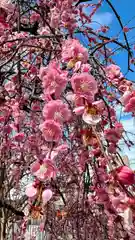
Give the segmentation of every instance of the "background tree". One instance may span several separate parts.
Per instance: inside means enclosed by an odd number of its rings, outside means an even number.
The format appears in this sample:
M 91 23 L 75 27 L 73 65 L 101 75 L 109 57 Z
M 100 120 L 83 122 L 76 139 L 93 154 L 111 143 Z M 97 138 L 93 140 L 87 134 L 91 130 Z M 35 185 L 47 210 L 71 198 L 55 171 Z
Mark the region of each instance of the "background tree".
M 10 2 L 3 0 L 0 4 L 0 106 L 0 160 L 1 168 L 0 181 L 1 239 L 8 239 L 10 229 L 16 221 L 20 223 L 18 232 L 14 233 L 13 239 L 24 239 L 28 222 L 30 218 L 40 220 L 40 231 L 45 231 L 48 239 L 94 239 L 99 240 L 134 239 L 134 173 L 129 167 L 125 166 L 120 153 L 119 140 L 123 139 L 130 148 L 133 144 L 116 115 L 117 107 L 121 105 L 121 111 L 134 113 L 135 92 L 132 83 L 124 77 L 118 66 L 114 62 L 112 57 L 113 53 L 110 48 L 110 42 L 128 53 L 127 67 L 128 71 L 132 71 L 130 64 L 135 60 L 126 34 L 128 30 L 122 23 L 118 14 L 110 1 L 106 1 L 113 11 L 122 29 L 125 41 L 121 42 L 117 37 L 107 37 L 108 26 L 102 26 L 97 30 L 92 29 L 91 22 L 96 11 L 105 3 L 101 0 L 96 3 L 91 1 L 58 0 L 53 1 L 45 0 L 14 1 Z M 87 49 L 79 41 L 81 33 L 88 43 Z M 90 6 L 91 11 L 88 15 L 85 10 Z M 26 186 L 31 181 L 30 185 Z

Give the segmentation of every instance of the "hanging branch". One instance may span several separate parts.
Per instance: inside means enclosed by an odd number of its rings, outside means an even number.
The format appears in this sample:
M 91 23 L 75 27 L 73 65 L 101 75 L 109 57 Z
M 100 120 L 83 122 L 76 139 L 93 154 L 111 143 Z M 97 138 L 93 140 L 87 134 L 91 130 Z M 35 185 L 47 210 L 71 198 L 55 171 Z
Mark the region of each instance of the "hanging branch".
M 134 72 L 130 67 L 130 58 L 132 58 L 132 54 L 128 41 L 127 37 L 125 32 L 123 30 L 123 33 L 127 47 L 128 53 L 128 70 L 132 72 Z M 119 23 L 122 29 L 122 31 L 124 27 L 122 23 L 121 19 L 119 15 L 110 1 L 111 0 L 106 0 L 106 1 L 111 8 L 115 15 L 118 20 Z

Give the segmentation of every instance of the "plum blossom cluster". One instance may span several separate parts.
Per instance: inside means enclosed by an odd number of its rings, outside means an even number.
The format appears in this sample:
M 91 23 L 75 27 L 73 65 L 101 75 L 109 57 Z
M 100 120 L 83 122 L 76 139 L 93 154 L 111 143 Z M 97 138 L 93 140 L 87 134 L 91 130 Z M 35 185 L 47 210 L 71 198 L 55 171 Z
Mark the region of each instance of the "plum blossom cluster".
M 135 173 L 130 167 L 126 165 L 121 154 L 120 140 L 131 147 L 134 143 L 130 141 L 130 137 L 117 117 L 117 107 L 121 106 L 122 111 L 131 112 L 134 117 L 135 111 L 135 94 L 134 87 L 130 81 L 126 80 L 119 67 L 111 60 L 112 49 L 107 47 L 109 42 L 116 44 L 119 40 L 115 38 L 106 38 L 103 33 L 107 32 L 108 26 L 99 26 L 98 30 L 92 29 L 92 18 L 103 1 L 99 0 L 94 3 L 90 1 L 57 0 L 23 1 L 18 6 L 18 1 L 11 1 L 1 0 L 0 5 L 0 80 L 1 84 L 0 89 L 0 169 L 2 178 L 2 189 L 3 197 L 2 202 L 4 210 L 2 214 L 3 223 L 1 239 L 8 239 L 3 229 L 8 229 L 8 223 L 11 227 L 12 219 L 18 221 L 18 216 L 23 217 L 21 227 L 14 237 L 17 240 L 24 237 L 29 220 L 37 219 L 40 223 L 40 231 L 45 231 L 51 240 L 62 239 L 78 239 L 115 240 L 129 239 L 134 240 L 135 224 L 135 199 L 134 195 Z M 24 213 L 22 203 L 24 199 L 22 187 L 26 184 L 27 176 L 30 181 L 25 188 L 30 213 Z M 76 33 L 81 33 L 88 39 L 89 50 L 80 43 Z M 90 14 L 86 13 L 86 7 L 90 7 Z M 10 190 L 15 190 L 16 194 L 11 194 Z M 14 201 L 9 201 L 10 197 L 14 197 Z M 9 217 L 5 219 L 5 212 Z M 13 207 L 19 204 L 19 208 Z
M 132 90 L 126 90 L 120 100 L 121 100 L 121 101 L 124 106 L 124 111 L 126 112 L 130 112 L 134 113 L 135 111 L 135 91 L 131 89 Z

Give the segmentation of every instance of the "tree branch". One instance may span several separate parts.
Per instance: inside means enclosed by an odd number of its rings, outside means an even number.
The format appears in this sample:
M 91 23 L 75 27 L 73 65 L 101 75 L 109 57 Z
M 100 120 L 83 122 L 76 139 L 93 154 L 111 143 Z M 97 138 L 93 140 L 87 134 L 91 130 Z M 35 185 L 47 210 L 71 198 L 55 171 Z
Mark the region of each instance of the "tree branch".
M 0 208 L 5 208 L 9 210 L 13 213 L 18 216 L 24 217 L 24 213 L 23 212 L 16 209 L 14 207 L 2 200 L 0 200 Z
M 83 3 L 91 1 L 93 0 L 80 0 L 75 4 L 76 8 L 80 3 Z

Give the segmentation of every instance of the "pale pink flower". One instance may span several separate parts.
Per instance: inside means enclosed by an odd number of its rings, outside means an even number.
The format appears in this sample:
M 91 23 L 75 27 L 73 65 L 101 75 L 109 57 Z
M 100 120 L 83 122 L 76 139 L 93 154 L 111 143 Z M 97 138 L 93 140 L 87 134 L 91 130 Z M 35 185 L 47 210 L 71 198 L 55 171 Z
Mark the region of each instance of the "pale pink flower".
M 77 61 L 75 64 L 75 68 L 73 63 L 74 71 L 75 72 L 76 72 L 80 69 L 81 65 L 81 61 Z M 69 62 L 70 63 L 69 61 L 68 66 L 70 66 Z M 72 59 L 71 62 L 72 64 Z
M 95 114 L 90 114 L 86 112 L 85 111 L 82 117 L 85 123 L 86 121 L 87 124 L 94 125 L 98 124 L 101 120 L 101 116 L 97 114 L 93 115 Z
M 45 223 L 43 221 L 42 224 L 41 222 L 39 228 L 41 233 L 42 232 L 44 231 Z
M 38 167 L 38 163 L 37 166 L 37 172 L 36 170 L 36 166 L 35 166 L 33 174 L 34 175 L 40 180 L 43 181 L 47 179 L 55 178 L 56 174 L 56 170 L 57 171 L 54 165 L 53 164 L 52 160 L 48 159 L 45 159 L 42 164 L 41 163 L 39 169 Z
M 0 3 L 0 8 L 1 8 L 8 12 L 9 11 L 13 10 L 13 5 L 10 0 L 1 0 Z
M 28 186 L 27 184 L 26 191 L 25 192 L 27 196 L 31 198 L 35 197 L 37 193 L 37 189 L 31 184 L 29 184 Z
M 50 158 L 53 162 L 54 160 L 58 155 L 58 154 L 65 153 L 66 153 L 68 149 L 68 145 L 66 144 L 61 144 L 61 145 L 54 149 L 54 151 L 51 151 L 51 153 L 48 152 L 46 156 L 46 158 Z
M 94 125 L 98 124 L 101 120 L 101 114 L 104 108 L 104 104 L 102 100 L 98 101 L 93 102 L 91 107 L 88 107 L 86 108 L 82 117 L 83 119 L 87 124 Z
M 112 64 L 108 66 L 107 65 L 106 71 L 107 75 L 110 79 L 114 79 L 118 77 L 120 77 L 120 67 L 116 65 Z
M 60 20 L 60 12 L 58 8 L 56 7 L 55 7 L 51 9 L 51 15 L 50 26 L 53 28 L 58 28 Z
M 105 107 L 105 105 L 103 101 L 104 100 L 100 100 L 98 101 L 94 101 L 92 104 L 92 106 L 96 108 L 98 111 L 99 112 L 101 112 L 102 113 Z
M 50 142 L 55 141 L 53 142 L 58 142 L 60 141 L 62 137 L 62 133 L 61 126 L 58 124 L 60 123 L 58 123 L 53 120 L 47 120 L 42 124 L 40 126 L 40 130 L 41 130 L 44 137 L 46 141 Z
M 67 92 L 66 95 L 67 102 L 68 101 L 72 103 L 75 101 L 75 94 L 72 92 Z
M 131 95 L 131 91 L 127 90 L 128 91 L 125 91 L 123 95 L 120 99 L 121 103 L 125 105 L 126 104 L 129 102 Z
M 42 194 L 43 204 L 45 204 L 52 198 L 53 194 L 51 190 L 49 189 L 45 189 Z
M 78 61 L 82 61 L 80 62 L 86 63 L 88 59 L 88 50 L 81 45 L 79 41 L 80 40 L 73 39 L 69 39 L 63 42 L 62 51 L 62 59 L 66 62 L 70 61 L 71 59 Z
M 48 152 L 46 155 L 46 158 L 50 158 L 52 161 L 57 157 L 58 153 L 58 151 L 51 151 L 51 153 Z
M 111 194 L 110 199 L 114 208 L 118 208 L 121 203 L 121 199 L 122 200 L 119 196 L 117 197 L 116 197 L 112 195 Z
M 81 72 L 87 72 L 91 71 L 91 67 L 87 62 L 86 64 L 82 64 L 81 68 Z
M 95 97 L 94 96 L 97 91 L 97 84 L 93 76 L 87 73 L 82 73 L 80 74 L 76 74 L 71 78 L 71 82 L 74 92 L 81 97 L 83 97 L 89 101 L 90 100 L 91 102 L 91 97 Z
M 130 229 L 133 224 L 133 214 L 131 208 L 126 208 L 128 209 L 125 209 L 123 216 L 124 220 L 124 224 L 127 229 Z
M 61 124 L 68 121 L 69 120 L 71 116 L 71 112 L 68 107 L 68 105 L 64 103 L 60 100 L 51 100 L 53 101 L 49 101 L 48 104 L 45 105 L 43 109 L 43 115 L 46 120 L 53 120 L 60 123 Z
M 4 87 L 6 91 L 10 93 L 14 93 L 15 91 L 15 86 L 13 82 L 9 81 L 6 83 L 5 83 Z

